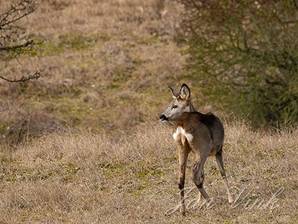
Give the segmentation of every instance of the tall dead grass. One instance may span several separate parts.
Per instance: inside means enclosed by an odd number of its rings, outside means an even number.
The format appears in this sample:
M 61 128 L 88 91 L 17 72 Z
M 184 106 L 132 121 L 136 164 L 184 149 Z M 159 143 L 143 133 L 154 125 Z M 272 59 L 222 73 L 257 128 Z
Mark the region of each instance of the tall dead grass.
M 183 219 L 178 212 L 169 216 L 165 216 L 166 211 L 176 206 L 179 201 L 176 177 L 177 173 L 177 160 L 175 154 L 175 146 L 171 136 L 171 128 L 148 124 L 138 127 L 130 136 L 125 132 L 116 136 L 105 134 L 97 135 L 86 132 L 62 134 L 51 134 L 27 144 L 21 145 L 13 152 L 2 147 L 0 152 L 1 164 L 0 219 L 2 223 L 147 223 L 283 223 L 294 223 L 297 218 L 297 138 L 298 130 L 284 131 L 277 133 L 255 132 L 243 123 L 226 124 L 226 142 L 224 147 L 226 168 L 235 198 L 240 189 L 249 188 L 251 192 L 246 200 L 253 200 L 257 198 L 269 199 L 277 189 L 284 188 L 283 192 L 278 197 L 277 208 L 272 210 L 246 209 L 242 206 L 231 208 L 227 200 L 224 186 L 213 158 L 208 159 L 205 172 L 206 178 L 206 185 L 208 193 L 215 198 L 216 205 L 211 209 L 204 209 L 188 210 L 187 217 Z M 193 187 L 191 180 L 191 166 L 193 158 L 191 157 L 187 172 L 187 187 Z M 195 191 L 192 197 L 196 197 L 199 192 Z

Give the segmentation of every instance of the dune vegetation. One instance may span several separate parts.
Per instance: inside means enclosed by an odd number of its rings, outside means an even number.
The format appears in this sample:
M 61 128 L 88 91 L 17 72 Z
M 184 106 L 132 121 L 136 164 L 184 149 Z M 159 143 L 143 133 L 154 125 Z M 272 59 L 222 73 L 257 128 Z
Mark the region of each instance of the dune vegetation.
M 298 217 L 297 135 L 298 129 L 294 127 L 277 130 L 252 128 L 247 122 L 236 118 L 235 114 L 224 110 L 221 106 L 208 101 L 201 84 L 187 72 L 188 46 L 181 36 L 182 5 L 171 1 L 145 0 L 40 0 L 34 13 L 22 20 L 19 25 L 24 27 L 35 43 L 31 48 L 6 55 L 0 54 L 0 66 L 3 77 L 14 78 L 38 70 L 41 74 L 40 79 L 22 83 L 8 83 L 0 79 L 0 223 L 226 223 L 297 223 Z M 204 204 L 191 179 L 193 156 L 188 161 L 186 186 L 189 191 L 186 201 L 187 207 L 186 217 L 182 217 L 177 208 L 179 204 L 179 192 L 177 183 L 178 165 L 175 143 L 172 138 L 172 127 L 158 123 L 158 115 L 172 99 L 167 85 L 178 87 L 184 81 L 192 88 L 192 99 L 199 111 L 214 111 L 223 121 L 226 132 L 224 151 L 225 166 L 235 202 L 229 205 L 223 182 L 213 157 L 208 158 L 205 168 L 205 187 L 212 199 L 212 204 Z M 0 12 L 9 6 L 11 2 L 0 0 Z

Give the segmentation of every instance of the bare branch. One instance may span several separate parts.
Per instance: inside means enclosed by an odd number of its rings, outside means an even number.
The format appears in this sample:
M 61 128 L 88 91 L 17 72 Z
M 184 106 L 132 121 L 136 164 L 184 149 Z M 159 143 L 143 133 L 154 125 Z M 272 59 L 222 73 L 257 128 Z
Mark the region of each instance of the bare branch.
M 23 44 L 16 45 L 12 46 L 0 47 L 0 51 L 5 51 L 16 50 L 21 48 L 25 48 L 29 46 L 33 45 L 34 41 L 33 43 L 33 40 L 30 40 L 28 41 Z
M 0 13 L 0 52 L 8 53 L 10 51 L 18 50 L 26 48 L 31 46 L 35 43 L 31 40 L 26 36 L 23 28 L 18 26 L 18 22 L 23 19 L 27 16 L 35 11 L 35 7 L 36 5 L 35 0 L 18 0 L 16 3 L 12 3 L 8 9 L 4 12 Z M 11 83 L 19 83 L 26 82 L 30 80 L 37 80 L 40 76 L 40 72 L 35 72 L 35 73 L 23 76 L 18 79 L 10 79 L 0 75 L 0 79 L 4 80 Z
M 20 20 L 33 12 L 34 12 L 34 1 L 30 0 L 23 0 L 25 1 L 21 1 L 14 5 L 11 5 L 10 9 L 6 12 L 1 15 L 0 16 L 0 30 L 4 28 L 4 27 L 14 23 Z
M 34 80 L 35 78 L 35 80 L 39 79 L 41 75 L 40 76 L 40 72 L 36 72 L 32 74 L 27 76 L 23 76 L 19 79 L 9 79 L 4 77 L 0 75 L 0 79 L 4 80 L 8 82 L 14 83 L 19 82 L 26 82 L 30 80 Z
M 17 3 L 13 4 L 4 12 L 0 13 L 0 51 L 6 51 L 18 49 L 24 47 L 26 47 L 34 42 L 29 41 L 29 37 L 23 37 L 26 36 L 23 28 L 18 26 L 17 22 L 23 19 L 30 14 L 34 12 L 36 4 L 34 0 L 18 0 Z

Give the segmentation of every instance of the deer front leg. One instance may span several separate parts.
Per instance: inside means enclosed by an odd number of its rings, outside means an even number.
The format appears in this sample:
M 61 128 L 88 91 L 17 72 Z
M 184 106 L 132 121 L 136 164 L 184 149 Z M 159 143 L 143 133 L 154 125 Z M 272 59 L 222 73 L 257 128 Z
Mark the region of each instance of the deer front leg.
M 190 150 L 188 145 L 183 146 L 180 142 L 178 151 L 179 150 L 178 154 L 179 158 L 179 180 L 178 185 L 180 192 L 181 211 L 181 212 L 184 217 L 185 213 L 185 207 L 184 192 L 185 178 L 185 174 L 187 162 L 188 155 Z

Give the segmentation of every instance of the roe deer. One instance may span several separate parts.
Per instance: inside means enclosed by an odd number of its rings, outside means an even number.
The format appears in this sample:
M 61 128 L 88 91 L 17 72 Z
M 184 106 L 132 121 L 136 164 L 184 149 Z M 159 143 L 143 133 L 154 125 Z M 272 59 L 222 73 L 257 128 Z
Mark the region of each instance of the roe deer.
M 229 189 L 228 183 L 224 169 L 222 153 L 224 138 L 224 130 L 223 125 L 219 118 L 211 113 L 204 114 L 196 111 L 191 102 L 191 92 L 189 88 L 186 84 L 182 84 L 179 93 L 175 93 L 172 88 L 170 88 L 174 99 L 173 100 L 168 107 L 160 116 L 160 121 L 173 123 L 176 129 L 173 135 L 174 140 L 178 143 L 179 159 L 180 170 L 179 171 L 179 182 L 178 186 L 180 191 L 181 203 L 181 209 L 182 215 L 185 215 L 184 188 L 186 167 L 188 155 L 190 151 L 194 152 L 196 159 L 196 161 L 193 167 L 193 180 L 198 189 L 203 197 L 207 200 L 210 199 L 203 186 L 204 180 L 204 165 L 208 156 L 215 155 L 218 166 L 226 187 L 229 203 L 233 202 Z

